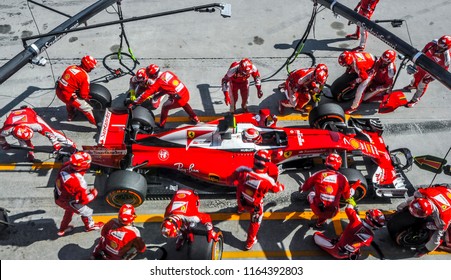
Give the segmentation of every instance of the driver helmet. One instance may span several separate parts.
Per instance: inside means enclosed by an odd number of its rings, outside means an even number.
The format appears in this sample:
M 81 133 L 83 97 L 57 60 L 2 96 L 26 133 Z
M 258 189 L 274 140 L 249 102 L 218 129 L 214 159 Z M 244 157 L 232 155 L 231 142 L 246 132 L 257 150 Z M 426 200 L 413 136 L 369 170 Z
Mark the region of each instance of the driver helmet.
M 246 143 L 251 143 L 260 144 L 262 141 L 262 137 L 260 133 L 257 129 L 253 128 L 249 128 L 244 131 L 244 137 L 243 141 Z
M 164 237 L 169 238 L 174 238 L 178 236 L 182 225 L 182 221 L 180 217 L 175 215 L 171 215 L 171 216 L 166 217 L 163 221 L 161 225 L 161 232 Z
M 421 218 L 425 218 L 431 215 L 433 211 L 433 207 L 429 199 L 423 198 L 416 198 L 410 203 L 409 207 L 409 211 L 414 217 Z
M 95 68 L 97 64 L 97 60 L 93 57 L 89 55 L 85 55 L 81 60 L 81 66 L 86 72 L 90 72 Z
M 344 51 L 343 54 L 342 52 L 338 58 L 338 62 L 340 66 L 347 67 L 351 65 L 353 61 L 353 57 L 351 52 L 349 51 Z
M 375 228 L 383 227 L 385 224 L 385 216 L 381 210 L 377 209 L 371 209 L 366 212 L 365 219 L 364 218 L 365 223 L 369 225 L 370 227 Z
M 76 171 L 80 172 L 88 170 L 90 168 L 91 160 L 91 155 L 85 152 L 81 151 L 75 153 L 70 156 L 69 161 L 70 166 Z
M 15 126 L 12 131 L 12 135 L 17 139 L 19 140 L 26 141 L 30 140 L 33 136 L 34 133 L 32 129 L 26 125 L 22 124 Z
M 133 223 L 136 217 L 135 210 L 135 208 L 130 204 L 124 204 L 120 209 L 118 215 L 118 220 L 124 225 L 129 225 Z
M 325 166 L 328 168 L 335 170 L 339 170 L 342 164 L 342 160 L 341 156 L 336 153 L 332 153 L 328 155 L 325 161 Z

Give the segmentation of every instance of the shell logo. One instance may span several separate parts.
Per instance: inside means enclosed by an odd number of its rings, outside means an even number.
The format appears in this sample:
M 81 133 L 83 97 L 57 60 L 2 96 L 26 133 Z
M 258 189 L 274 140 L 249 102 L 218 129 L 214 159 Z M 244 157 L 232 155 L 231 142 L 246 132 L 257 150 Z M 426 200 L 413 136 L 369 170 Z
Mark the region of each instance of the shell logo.
M 292 153 L 292 151 L 287 151 L 283 153 L 283 155 L 286 159 L 287 158 L 291 157 Z
M 114 241 L 110 241 L 110 244 L 109 244 L 113 249 L 117 249 L 118 248 L 118 244 Z
M 350 141 L 350 145 L 355 149 L 358 149 L 360 147 L 360 143 L 355 139 L 351 139 Z
M 331 186 L 327 186 L 325 189 L 326 193 L 331 194 L 333 192 L 333 188 Z
M 254 192 L 254 191 L 250 189 L 246 189 L 245 192 L 247 195 L 252 196 L 253 196 Z
M 451 199 L 451 192 L 448 191 L 447 194 L 448 198 Z
M 185 198 L 186 196 L 186 195 L 182 193 L 178 193 L 180 194 L 177 194 L 177 198 Z
M 195 137 L 195 132 L 193 131 L 188 131 L 187 134 L 190 139 L 196 138 Z
M 69 80 L 70 79 L 70 75 L 69 74 L 65 74 L 67 75 L 64 75 L 64 80 Z
M 178 86 L 180 82 L 177 80 L 173 80 L 172 84 L 175 86 Z

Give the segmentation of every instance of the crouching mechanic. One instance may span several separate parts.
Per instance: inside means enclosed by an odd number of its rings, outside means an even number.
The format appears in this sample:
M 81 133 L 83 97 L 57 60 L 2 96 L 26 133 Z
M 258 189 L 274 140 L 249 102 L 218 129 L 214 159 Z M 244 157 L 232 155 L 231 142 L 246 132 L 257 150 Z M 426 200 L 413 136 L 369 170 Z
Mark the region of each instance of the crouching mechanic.
M 36 131 L 49 139 L 53 146 L 55 154 L 62 148 L 62 145 L 76 149 L 76 146 L 73 141 L 63 135 L 63 133 L 57 130 L 52 129 L 34 110 L 23 105 L 20 109 L 12 110 L 0 130 L 0 145 L 3 150 L 7 150 L 11 148 L 5 137 L 12 135 L 18 140 L 21 147 L 33 149 L 34 147 L 31 141 L 31 139 Z M 32 162 L 35 158 L 34 152 L 30 150 L 27 155 L 28 160 Z
M 54 192 L 55 202 L 59 207 L 63 208 L 65 212 L 58 231 L 58 236 L 63 236 L 72 231 L 75 228 L 70 223 L 74 214 L 80 215 L 85 227 L 85 231 L 88 232 L 94 230 L 98 230 L 102 228 L 103 224 L 102 222 L 95 223 L 92 217 L 93 210 L 86 205 L 93 201 L 98 196 L 98 192 L 95 188 L 89 189 L 84 178 L 85 173 L 90 169 L 91 157 L 87 152 L 77 152 L 70 156 L 69 161 L 65 163 L 59 172 L 56 180 Z
M 328 155 L 325 161 L 326 169 L 315 173 L 305 181 L 298 191 L 303 192 L 308 192 L 308 201 L 313 212 L 318 218 L 316 224 L 312 225 L 317 228 L 321 228 L 327 220 L 336 216 L 339 210 L 340 199 L 342 198 L 355 207 L 355 204 L 347 178 L 338 171 L 342 164 L 342 158 L 337 153 L 333 153 Z
M 199 223 L 203 224 L 207 231 L 207 241 L 210 242 L 211 240 L 218 241 L 219 238 L 213 227 L 212 221 L 210 215 L 206 213 L 199 212 L 200 199 L 196 192 L 190 189 L 179 189 L 174 195 L 166 209 L 163 221 L 161 225 L 161 232 L 164 237 L 169 238 L 176 238 L 176 250 L 180 250 L 186 242 L 192 243 L 194 240 L 194 236 L 191 230 Z
M 440 247 L 444 236 L 447 241 L 451 240 L 451 236 L 449 236 L 449 232 L 447 232 L 451 222 L 451 187 L 446 185 L 436 185 L 426 188 L 421 188 L 415 191 L 414 195 L 401 204 L 397 206 L 398 211 L 402 210 L 405 207 L 409 206 L 409 212 L 415 217 L 424 219 L 431 216 L 434 221 L 427 224 L 427 228 L 434 231 L 429 240 L 424 247 L 418 250 L 416 256 L 419 257 L 435 250 Z M 451 248 L 443 246 L 442 250 L 451 251 Z
M 320 101 L 320 95 L 328 77 L 328 67 L 324 64 L 319 64 L 315 67 L 307 68 L 296 70 L 290 73 L 285 83 L 280 84 L 278 87 L 281 92 L 285 93 L 286 99 L 279 101 L 279 113 L 284 115 L 284 107 L 293 108 L 302 113 L 308 113 L 305 109 L 306 105 L 312 100 L 316 103 Z
M 142 238 L 138 229 L 134 225 L 134 221 L 136 217 L 135 208 L 129 204 L 124 204 L 120 209 L 117 218 L 111 220 L 102 228 L 100 241 L 94 249 L 92 256 L 93 259 L 120 260 L 129 260 L 134 258 L 139 253 L 144 253 L 146 250 L 146 246 Z
M 348 218 L 349 222 L 341 235 L 336 239 L 330 239 L 320 232 L 315 232 L 313 237 L 316 244 L 335 258 L 340 259 L 351 259 L 356 260 L 360 255 L 360 251 L 362 247 L 372 246 L 379 254 L 380 259 L 384 259 L 384 256 L 378 245 L 374 241 L 374 230 L 383 227 L 385 224 L 385 215 L 378 209 L 372 209 L 367 211 L 364 220 L 360 219 L 357 212 L 352 205 L 348 204 L 345 210 L 345 212 Z
M 245 250 L 250 250 L 257 241 L 257 236 L 263 217 L 263 199 L 268 192 L 277 193 L 284 190 L 284 185 L 277 180 L 278 173 L 274 174 L 274 170 L 275 164 L 271 163 L 270 158 L 270 153 L 266 150 L 258 150 L 254 156 L 254 163 L 253 168 L 246 166 L 240 166 L 235 171 L 228 179 L 228 184 L 231 185 L 236 186 L 237 211 L 238 213 L 249 212 L 251 217 L 250 224 L 248 230 L 248 234 L 245 246 Z

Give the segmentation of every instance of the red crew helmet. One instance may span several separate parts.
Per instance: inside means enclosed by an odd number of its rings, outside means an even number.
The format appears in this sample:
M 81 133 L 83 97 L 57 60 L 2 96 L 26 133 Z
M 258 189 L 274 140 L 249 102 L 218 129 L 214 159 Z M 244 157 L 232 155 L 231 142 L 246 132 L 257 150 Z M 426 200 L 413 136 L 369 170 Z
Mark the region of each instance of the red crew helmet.
M 326 83 L 328 76 L 328 69 L 326 65 L 324 64 L 318 64 L 316 68 L 315 69 L 315 79 L 318 84 L 323 85 Z
M 118 215 L 118 219 L 122 224 L 127 225 L 128 225 L 134 222 L 135 218 L 136 218 L 135 209 L 132 205 L 128 204 L 124 204 L 120 209 Z
M 15 126 L 12 131 L 12 135 L 17 139 L 19 140 L 26 141 L 30 140 L 33 136 L 34 133 L 32 129 L 25 125 L 22 124 Z
M 164 237 L 169 238 L 174 238 L 178 236 L 180 229 L 182 225 L 182 221 L 181 221 L 180 217 L 173 215 L 170 216 L 165 218 L 161 225 L 161 232 Z
M 366 212 L 365 221 L 368 225 L 374 228 L 379 227 L 383 227 L 385 224 L 385 216 L 380 209 L 371 209 Z
M 335 153 L 332 153 L 328 155 L 325 161 L 326 168 L 327 167 L 335 170 L 339 170 L 342 164 L 342 160 L 341 156 Z
M 351 65 L 353 61 L 353 57 L 351 52 L 347 51 L 342 52 L 338 58 L 338 62 L 341 66 L 346 67 Z
M 437 46 L 438 46 L 440 52 L 443 52 L 447 50 L 451 49 L 451 36 L 447 35 L 443 35 L 445 36 L 440 37 L 437 42 Z
M 385 64 L 394 63 L 396 58 L 396 52 L 392 50 L 387 50 L 382 54 L 381 58 L 384 63 L 385 61 Z
M 90 168 L 91 160 L 91 155 L 85 152 L 81 151 L 80 152 L 73 153 L 69 159 L 69 162 L 71 166 L 74 170 L 79 171 L 79 172 L 88 170 Z
M 423 218 L 427 217 L 431 215 L 433 211 L 433 207 L 431 203 L 428 199 L 424 198 L 416 198 L 410 203 L 409 208 L 409 212 L 415 217 L 419 218 Z
M 253 66 L 251 61 L 247 58 L 245 58 L 240 61 L 239 68 L 240 72 L 246 75 L 249 75 L 251 71 Z
M 144 68 L 142 68 L 138 70 L 135 75 L 137 81 L 140 82 L 145 82 L 148 78 L 148 74 L 147 76 L 146 69 Z
M 160 70 L 159 66 L 155 64 L 149 64 L 151 65 L 147 66 L 146 71 L 149 78 L 153 79 L 157 78 L 158 74 Z
M 259 170 L 265 169 L 268 165 L 269 162 L 271 161 L 269 152 L 266 150 L 258 150 L 254 155 L 254 169 Z
M 81 59 L 81 66 L 85 71 L 89 72 L 93 70 L 96 66 L 97 65 L 97 61 L 94 57 L 87 55 Z

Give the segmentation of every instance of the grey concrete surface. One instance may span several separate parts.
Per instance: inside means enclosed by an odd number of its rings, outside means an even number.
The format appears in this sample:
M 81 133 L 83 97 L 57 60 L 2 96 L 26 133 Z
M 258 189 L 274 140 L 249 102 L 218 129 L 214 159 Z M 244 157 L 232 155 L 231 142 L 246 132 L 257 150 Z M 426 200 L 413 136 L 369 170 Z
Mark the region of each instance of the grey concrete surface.
M 220 89 L 220 81 L 231 63 L 244 57 L 251 58 L 265 79 L 281 67 L 294 50 L 307 25 L 312 8 L 311 0 L 250 0 L 246 1 L 232 0 L 232 18 L 221 18 L 218 11 L 212 14 L 191 12 L 124 24 L 125 30 L 132 49 L 142 67 L 155 63 L 168 70 L 175 72 L 191 91 L 190 104 L 201 117 L 225 114 L 229 109 L 222 103 L 223 95 Z M 96 232 L 85 233 L 80 231 L 63 238 L 57 238 L 56 231 L 63 213 L 53 202 L 52 193 L 56 170 L 43 168 L 34 171 L 24 160 L 24 153 L 0 151 L 0 165 L 17 164 L 13 170 L 1 170 L 0 206 L 7 208 L 16 226 L 0 240 L 0 259 L 20 260 L 25 259 L 86 259 L 98 236 Z M 42 54 L 50 62 L 44 67 L 28 64 L 0 86 L 0 122 L 4 121 L 9 111 L 22 105 L 31 105 L 51 126 L 63 131 L 80 145 L 94 145 L 95 130 L 81 117 L 70 123 L 66 122 L 65 105 L 55 97 L 53 86 L 56 79 L 69 64 L 77 63 L 82 55 L 89 54 L 101 61 L 105 55 L 116 51 L 119 45 L 119 25 L 98 29 L 68 34 Z M 387 130 L 383 136 L 390 148 L 408 147 L 416 155 L 430 154 L 444 157 L 450 146 L 450 91 L 435 80 L 419 104 L 412 109 L 400 108 L 393 113 L 382 115 L 376 113 L 375 104 L 362 104 L 361 115 L 381 118 Z M 387 29 L 419 49 L 431 40 L 449 32 L 451 21 L 448 15 L 451 2 L 442 0 L 430 3 L 418 0 L 380 1 L 372 19 L 405 19 L 402 27 L 394 28 L 388 23 L 383 24 Z M 0 66 L 24 49 L 20 38 L 47 32 L 63 21 L 65 17 L 31 4 L 29 9 L 26 1 L 4 0 L 0 4 Z M 355 25 L 348 26 L 345 19 L 334 16 L 329 9 L 321 9 L 303 51 L 312 52 L 318 63 L 328 64 L 330 74 L 328 84 L 343 73 L 336 60 L 340 52 L 357 46 L 358 42 L 344 39 L 345 35 L 355 31 Z M 330 259 L 311 242 L 311 230 L 307 229 L 307 221 L 263 221 L 260 242 L 253 250 L 262 252 L 315 251 L 314 255 L 289 256 L 280 253 L 279 259 Z M 181 0 L 165 1 L 123 0 L 124 19 L 209 3 L 208 1 Z M 293 195 L 306 174 L 284 174 L 281 179 L 288 189 L 280 195 L 269 195 L 266 200 L 268 211 L 302 211 L 306 206 Z M 263 84 L 264 98 L 257 99 L 255 88 L 251 87 L 249 106 L 254 113 L 261 107 L 266 107 L 276 114 L 278 101 L 282 98 L 276 86 L 287 77 L 285 69 Z M 248 221 L 216 221 L 216 225 L 226 232 L 226 252 L 240 252 Z M 46 0 L 44 4 L 68 14 L 75 14 L 95 1 Z M 209 212 L 235 212 L 235 200 L 229 199 L 203 201 L 202 210 Z M 120 105 L 128 84 L 129 75 L 104 84 L 114 96 L 114 105 Z M 384 229 L 377 237 L 389 257 L 396 259 L 410 259 L 409 254 L 394 247 Z M 415 186 L 429 185 L 434 175 L 414 167 L 406 174 Z M 147 243 L 163 244 L 155 223 L 138 224 Z M 374 207 L 392 211 L 401 199 L 368 200 L 360 205 L 361 210 Z M 162 213 L 167 201 L 147 201 L 138 209 L 138 214 Z M 88 21 L 88 25 L 111 21 L 118 19 L 112 7 Z M 389 47 L 370 35 L 366 50 L 378 56 Z M 116 211 L 100 200 L 93 203 L 96 215 L 114 215 Z M 312 63 L 307 56 L 302 55 L 290 66 L 290 70 L 308 66 Z M 394 88 L 401 88 L 412 79 L 403 69 Z M 109 72 L 101 65 L 90 74 L 93 80 L 103 77 Z M 33 140 L 36 146 L 49 146 L 48 140 L 37 135 Z M 449 255 L 439 254 L 422 257 L 426 259 L 450 259 Z M 450 176 L 439 174 L 434 181 L 451 183 Z M 47 154 L 39 153 L 38 159 L 44 162 L 54 162 Z M 344 0 L 339 2 L 353 8 L 358 1 Z M 171 116 L 186 116 L 182 110 L 171 111 Z M 88 184 L 94 184 L 95 174 L 87 174 Z M 275 237 L 274 228 L 279 228 L 280 236 Z M 79 219 L 74 217 L 75 225 L 81 226 Z M 293 125 L 293 122 L 280 122 L 284 125 Z M 274 258 L 264 253 L 263 259 Z M 250 253 L 249 258 L 259 259 Z M 367 259 L 374 259 L 371 254 Z

